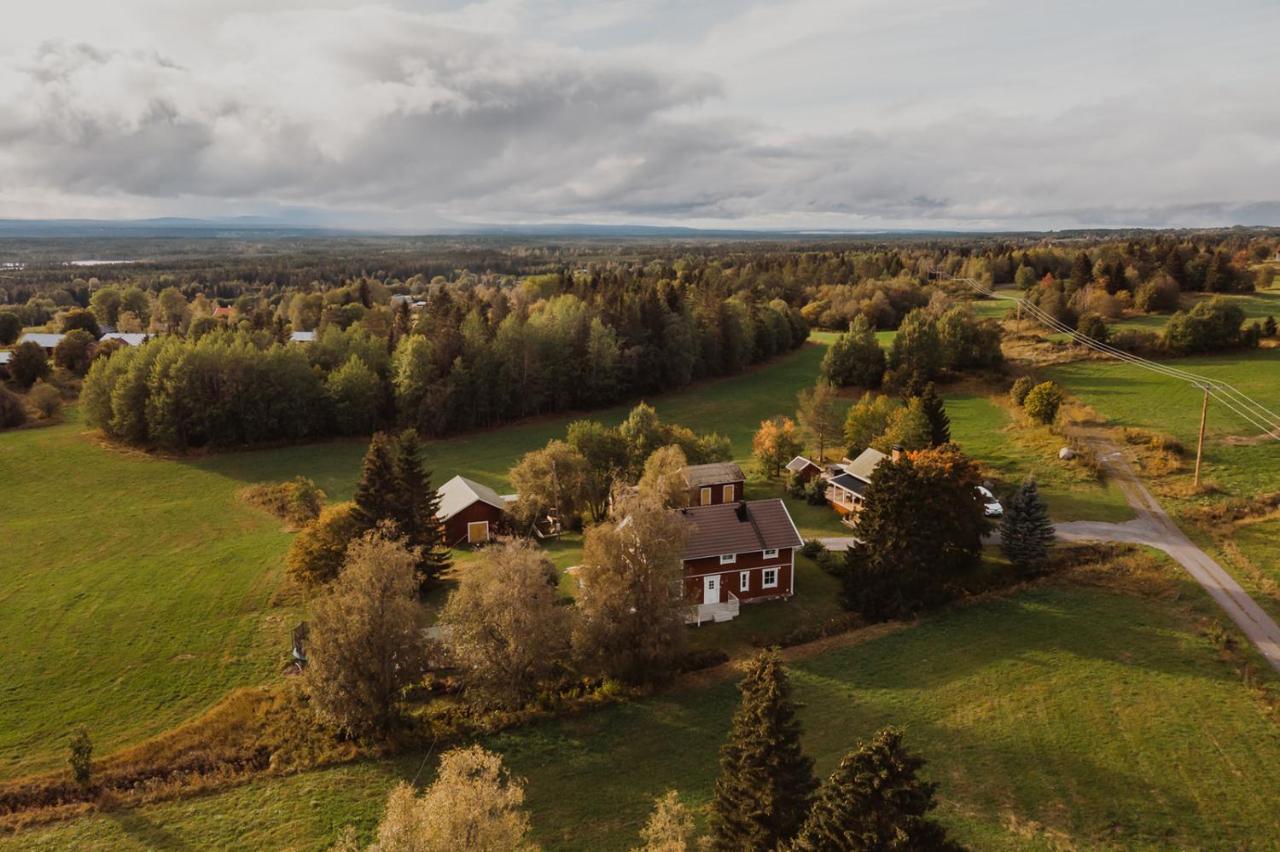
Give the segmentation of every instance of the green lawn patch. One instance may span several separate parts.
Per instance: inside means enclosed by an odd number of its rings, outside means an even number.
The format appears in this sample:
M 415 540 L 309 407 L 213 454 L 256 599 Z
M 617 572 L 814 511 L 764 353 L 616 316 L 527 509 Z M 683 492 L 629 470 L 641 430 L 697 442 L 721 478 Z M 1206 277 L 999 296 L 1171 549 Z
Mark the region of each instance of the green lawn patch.
M 1059 521 L 1078 520 L 1124 521 L 1134 516 L 1119 489 L 1108 483 L 1100 482 L 1080 466 L 1058 460 L 1057 451 L 1066 442 L 1050 433 L 1047 428 L 1018 423 L 1009 409 L 998 403 L 987 392 L 957 390 L 945 393 L 945 403 L 951 422 L 952 439 L 970 456 L 980 461 L 997 476 L 999 496 L 1005 497 L 1028 475 L 1033 475 L 1054 519 Z
M 1191 582 L 1175 578 L 1179 596 L 1139 597 L 1100 588 L 1050 585 L 945 612 L 914 626 L 791 664 L 808 749 L 824 774 L 855 741 L 890 723 L 905 727 L 910 745 L 929 757 L 928 775 L 942 783 L 940 818 L 972 848 L 1007 849 L 1081 847 L 1243 847 L 1280 834 L 1277 726 L 1197 628 L 1197 617 L 1212 608 Z M 737 698 L 734 684 L 727 680 L 518 730 L 488 740 L 527 783 L 535 833 L 550 849 L 629 849 L 654 797 L 674 786 L 699 809 L 709 801 L 718 752 Z M 431 760 L 411 754 L 398 761 L 361 764 L 254 782 L 222 793 L 49 826 L 0 842 L 16 848 L 134 849 L 183 843 L 193 847 L 324 848 L 346 822 L 356 824 L 367 838 L 379 816 L 387 790 L 400 779 L 430 780 Z
M 1185 382 L 1116 361 L 1081 361 L 1047 368 L 1042 373 L 1063 385 L 1074 395 L 1117 425 L 1137 427 L 1173 435 L 1185 446 L 1189 459 L 1194 457 L 1203 393 Z M 1275 490 L 1280 480 L 1280 441 L 1249 443 L 1238 440 L 1255 438 L 1260 431 L 1218 403 L 1210 402 L 1203 477 L 1237 497 Z M 1258 350 L 1170 360 L 1172 366 L 1232 384 L 1273 411 L 1280 412 L 1280 349 Z M 1189 477 L 1189 464 L 1188 469 L 1178 476 Z

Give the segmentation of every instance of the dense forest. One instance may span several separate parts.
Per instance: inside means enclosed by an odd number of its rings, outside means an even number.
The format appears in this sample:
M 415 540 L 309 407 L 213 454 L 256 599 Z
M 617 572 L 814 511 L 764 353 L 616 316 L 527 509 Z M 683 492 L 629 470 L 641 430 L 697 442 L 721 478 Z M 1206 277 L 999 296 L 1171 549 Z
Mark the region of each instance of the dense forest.
M 956 361 L 991 364 L 999 358 L 999 332 L 955 311 L 955 295 L 969 293 L 955 278 L 970 278 L 988 286 L 1018 286 L 1038 306 L 1070 327 L 1105 335 L 1105 321 L 1135 312 L 1174 312 L 1183 292 L 1238 293 L 1269 285 L 1280 240 L 1274 231 L 1235 229 L 1223 231 L 851 238 L 801 244 L 793 241 L 562 242 L 490 238 L 303 238 L 215 240 L 0 240 L 0 345 L 13 344 L 22 330 L 78 331 L 52 354 L 57 368 L 83 379 L 87 421 L 122 441 L 175 449 L 366 433 L 389 426 L 414 426 L 424 435 L 439 435 L 549 412 L 593 408 L 681 387 L 702 378 L 733 374 L 804 343 L 811 327 L 844 331 L 855 325 L 868 348 L 875 330 L 898 329 L 908 316 L 929 317 L 944 331 L 964 332 L 983 354 Z M 1203 351 L 1221 344 L 1199 328 L 1221 325 L 1207 315 L 1179 320 L 1169 341 L 1129 330 L 1112 341 L 1132 351 Z M 16 350 L 10 369 L 21 390 L 50 377 L 42 354 Z M 142 347 L 94 342 L 107 330 L 152 335 Z M 56 259 L 87 253 L 132 262 L 71 267 Z M 1228 345 L 1240 343 L 1239 322 L 1229 323 Z M 890 357 L 891 379 L 903 379 L 902 366 Z M 314 340 L 293 341 L 298 332 L 314 333 Z

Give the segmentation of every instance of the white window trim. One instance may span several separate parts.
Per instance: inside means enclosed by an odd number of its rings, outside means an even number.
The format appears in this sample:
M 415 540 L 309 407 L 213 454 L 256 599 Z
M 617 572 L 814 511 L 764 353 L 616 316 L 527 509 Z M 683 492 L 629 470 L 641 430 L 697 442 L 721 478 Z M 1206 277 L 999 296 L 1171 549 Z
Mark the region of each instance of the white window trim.
M 779 584 L 779 577 L 780 569 L 776 567 L 763 569 L 762 580 L 762 588 L 777 588 Z M 770 572 L 772 572 L 773 579 L 771 583 L 769 580 Z
M 712 505 L 712 492 L 710 487 L 702 487 L 699 491 L 699 497 L 700 505 Z
M 763 552 L 762 558 L 766 559 L 770 559 L 777 558 L 779 554 L 779 549 L 765 549 Z
M 741 571 L 739 577 L 739 592 L 746 592 L 750 590 L 750 571 Z
M 722 498 L 723 502 L 734 502 L 736 495 L 736 486 L 731 483 L 722 486 Z
M 719 562 L 721 565 L 732 564 L 736 563 L 736 553 L 732 554 L 721 554 L 719 557 Z

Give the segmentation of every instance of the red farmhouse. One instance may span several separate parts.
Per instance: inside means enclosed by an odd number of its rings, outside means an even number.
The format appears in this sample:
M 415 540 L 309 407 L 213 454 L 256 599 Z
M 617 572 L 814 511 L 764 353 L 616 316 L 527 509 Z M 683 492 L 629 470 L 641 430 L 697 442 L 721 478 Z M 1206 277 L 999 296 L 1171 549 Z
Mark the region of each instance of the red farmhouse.
M 789 597 L 794 593 L 795 551 L 804 544 L 782 499 L 775 499 L 697 506 L 679 510 L 693 528 L 684 553 L 684 578 L 686 599 L 691 603 L 690 621 L 725 621 L 737 616 L 739 604 Z

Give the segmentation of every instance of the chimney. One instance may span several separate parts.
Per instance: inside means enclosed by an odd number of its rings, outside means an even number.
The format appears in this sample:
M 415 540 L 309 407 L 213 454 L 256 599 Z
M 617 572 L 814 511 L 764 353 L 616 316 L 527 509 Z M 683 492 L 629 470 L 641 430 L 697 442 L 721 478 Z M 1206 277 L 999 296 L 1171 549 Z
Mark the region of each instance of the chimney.
M 739 522 L 746 522 L 749 518 L 747 506 L 745 500 L 739 502 L 736 508 L 736 515 Z
M 897 463 L 901 461 L 904 448 L 899 444 L 894 444 L 891 449 L 891 459 L 893 463 Z

